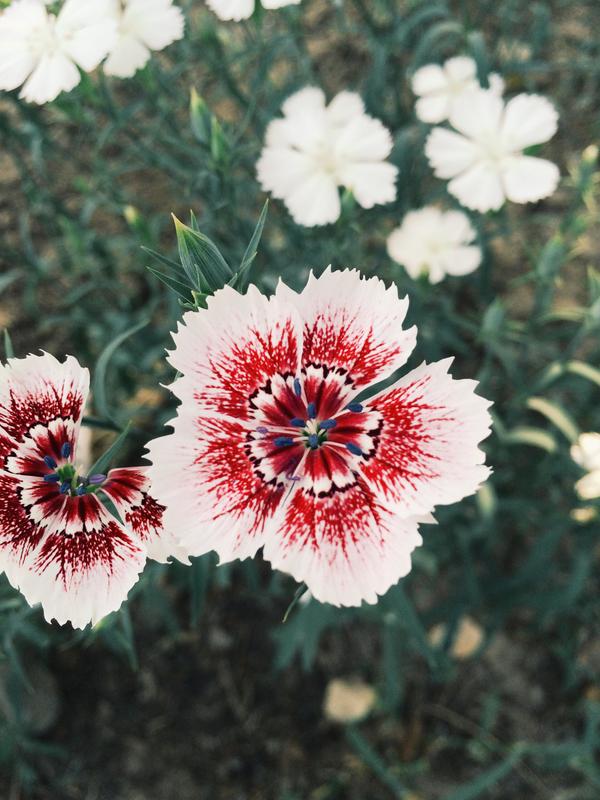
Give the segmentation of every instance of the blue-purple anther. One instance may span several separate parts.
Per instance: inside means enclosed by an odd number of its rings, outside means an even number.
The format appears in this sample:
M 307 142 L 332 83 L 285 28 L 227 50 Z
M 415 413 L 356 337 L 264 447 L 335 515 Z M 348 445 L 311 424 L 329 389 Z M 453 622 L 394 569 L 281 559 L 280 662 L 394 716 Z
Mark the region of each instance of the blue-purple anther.
M 274 438 L 274 443 L 276 447 L 285 447 L 294 445 L 294 440 L 289 437 L 282 436 Z
M 56 473 L 52 473 L 43 476 L 44 481 L 45 481 L 49 483 L 58 483 L 60 480 L 60 476 Z
M 44 456 L 43 460 L 44 460 L 45 464 L 51 469 L 56 469 L 57 467 L 57 463 L 53 457 L 51 456 Z
M 329 430 L 337 426 L 337 421 L 334 419 L 328 419 L 319 423 L 320 428 L 325 430 Z
M 363 454 L 362 450 L 355 444 L 351 442 L 347 442 L 349 443 L 346 443 L 346 447 L 350 453 L 351 453 L 358 456 L 362 456 Z
M 93 474 L 88 479 L 88 484 L 95 486 L 100 485 L 106 481 L 107 477 L 105 474 Z
M 364 408 L 364 406 L 360 403 L 356 402 L 352 402 L 346 406 L 347 410 L 348 410 L 354 413 L 359 413 L 363 412 Z
M 61 451 L 61 456 L 66 459 L 70 458 L 71 452 L 71 445 L 69 442 L 65 442 L 62 446 Z
M 301 397 L 302 391 L 301 383 L 299 379 L 295 378 L 293 383 L 294 391 L 297 397 Z

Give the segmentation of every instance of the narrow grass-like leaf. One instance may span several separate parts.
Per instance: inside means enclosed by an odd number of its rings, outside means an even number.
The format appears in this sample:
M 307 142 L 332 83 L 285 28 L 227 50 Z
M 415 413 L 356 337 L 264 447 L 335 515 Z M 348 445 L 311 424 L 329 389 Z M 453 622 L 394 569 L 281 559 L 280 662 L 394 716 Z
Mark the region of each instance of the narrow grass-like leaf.
M 578 427 L 566 410 L 557 404 L 540 397 L 532 397 L 527 400 L 527 406 L 536 411 L 544 416 L 561 431 L 570 442 L 575 442 L 578 438 L 580 433 Z

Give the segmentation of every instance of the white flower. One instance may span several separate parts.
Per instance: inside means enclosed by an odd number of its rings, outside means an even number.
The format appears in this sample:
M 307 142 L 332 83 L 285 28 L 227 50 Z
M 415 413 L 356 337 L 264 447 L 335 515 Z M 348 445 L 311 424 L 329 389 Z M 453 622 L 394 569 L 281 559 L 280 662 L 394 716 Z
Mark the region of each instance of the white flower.
M 600 498 L 600 433 L 582 433 L 576 443 L 571 448 L 571 455 L 574 461 L 588 473 L 576 483 L 575 488 L 580 497 L 585 500 Z
M 208 7 L 215 12 L 220 19 L 227 21 L 233 20 L 236 21 L 249 18 L 255 10 L 255 0 L 207 0 Z M 302 0 L 261 0 L 261 5 L 266 9 L 276 9 L 290 5 L 297 5 Z M 260 1 L 256 0 L 257 4 Z
M 267 129 L 265 146 L 257 166 L 258 178 L 263 188 L 282 200 L 298 225 L 313 226 L 336 222 L 340 214 L 341 205 L 338 187 L 344 187 L 352 191 L 358 203 L 364 208 L 393 201 L 396 195 L 397 168 L 386 161 L 392 149 L 392 136 L 380 121 L 366 114 L 361 98 L 355 93 L 341 92 L 327 106 L 324 93 L 319 88 L 307 87 L 288 98 L 282 108 L 284 117 L 271 122 Z
M 363 279 L 357 270 L 326 271 L 318 278 L 311 276 L 301 294 L 279 282 L 275 295 L 268 299 L 252 285 L 244 296 L 228 286 L 208 298 L 206 310 L 185 313 L 168 359 L 179 375 L 170 388 L 181 404 L 170 424 L 173 432 L 149 443 L 149 480 L 158 503 L 165 507 L 165 529 L 177 531 L 179 553 L 197 556 L 215 549 L 223 562 L 252 556 L 263 546 L 263 558 L 306 584 L 316 600 L 342 606 L 373 602 L 411 569 L 411 552 L 422 543 L 418 525 L 431 522 L 434 509 L 472 494 L 489 475 L 479 443 L 490 433 L 489 402 L 475 393 L 476 381 L 454 379 L 447 373 L 452 359 L 419 366 L 388 387 L 365 398 L 367 387 L 377 387 L 407 362 L 416 342 L 416 328 L 403 328 L 409 300 L 377 278 Z
M 437 64 L 428 64 L 415 72 L 412 79 L 412 90 L 418 97 L 415 108 L 417 117 L 422 121 L 428 123 L 440 123 L 448 119 L 456 101 L 466 91 L 479 88 L 480 84 L 477 77 L 477 67 L 474 59 L 464 56 L 458 56 L 448 60 L 441 66 Z M 489 89 L 499 96 L 504 92 L 504 81 L 498 74 L 494 73 L 489 76 Z
M 40 104 L 51 101 L 61 92 L 73 89 L 81 81 L 78 67 L 87 72 L 97 67 L 113 45 L 116 34 L 116 24 L 110 14 L 111 0 L 67 0 L 57 16 L 49 12 L 41 0 L 16 0 L 0 15 L 0 89 L 11 90 L 23 85 L 20 95 L 23 99 Z
M 553 105 L 545 98 L 537 95 L 521 94 L 506 103 L 492 91 L 480 89 L 467 91 L 454 103 L 449 121 L 456 132 L 436 126 L 426 141 L 426 154 L 438 178 L 450 179 L 448 189 L 464 206 L 482 212 L 499 209 L 507 199 L 519 203 L 534 202 L 552 194 L 556 188 L 560 175 L 556 165 L 544 159 L 523 155 L 527 148 L 547 141 L 556 133 L 558 115 Z
M 117 23 L 117 39 L 103 67 L 106 74 L 124 78 L 132 77 L 137 70 L 143 67 L 149 59 L 151 51 L 160 51 L 175 41 L 182 38 L 184 29 L 184 18 L 180 8 L 173 5 L 173 0 L 114 0 L 113 12 Z
M 393 260 L 403 265 L 411 278 L 415 279 L 427 273 L 430 283 L 438 283 L 447 275 L 465 275 L 475 270 L 480 265 L 481 255 L 480 248 L 472 244 L 476 236 L 468 218 L 463 212 L 453 210 L 444 212 L 432 206 L 409 212 L 404 218 L 400 227 L 394 230 L 390 235 L 387 242 L 387 250 Z

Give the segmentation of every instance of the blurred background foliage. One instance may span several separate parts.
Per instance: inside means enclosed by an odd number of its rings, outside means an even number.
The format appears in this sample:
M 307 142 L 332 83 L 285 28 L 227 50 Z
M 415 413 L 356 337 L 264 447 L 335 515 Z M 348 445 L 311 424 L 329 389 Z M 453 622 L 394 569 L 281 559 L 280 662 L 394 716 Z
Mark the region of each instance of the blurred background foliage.
M 258 561 L 217 567 L 212 556 L 196 559 L 191 567 L 149 564 L 125 609 L 83 634 L 48 625 L 3 580 L 0 589 L 0 796 L 70 800 L 187 800 L 233 798 L 276 800 L 495 800 L 594 800 L 600 796 L 600 601 L 598 591 L 598 505 L 579 502 L 572 486 L 580 475 L 568 448 L 580 431 L 600 430 L 600 255 L 598 233 L 598 136 L 600 124 L 600 7 L 595 0 L 313 0 L 276 12 L 258 12 L 247 24 L 222 23 L 197 0 L 186 0 L 187 35 L 129 81 L 87 75 L 78 89 L 44 108 L 25 105 L 10 93 L 0 98 L 0 324 L 10 330 L 16 356 L 38 349 L 75 354 L 94 374 L 90 459 L 131 419 L 128 463 L 139 463 L 145 443 L 172 413 L 168 393 L 158 386 L 172 377 L 162 354 L 182 307 L 151 270 L 162 264 L 148 250 L 177 262 L 176 236 L 169 213 L 188 221 L 190 208 L 231 265 L 241 262 L 265 201 L 253 171 L 266 126 L 288 94 L 307 84 L 360 91 L 370 112 L 392 129 L 400 175 L 396 204 L 364 211 L 347 196 L 339 223 L 319 229 L 298 228 L 280 203 L 272 201 L 250 279 L 268 291 L 279 277 L 301 288 L 311 267 L 353 266 L 396 283 L 411 299 L 410 319 L 419 326 L 419 345 L 408 366 L 454 354 L 456 376 L 478 377 L 483 395 L 494 400 L 495 431 L 485 445 L 495 475 L 476 497 L 438 512 L 439 526 L 427 528 L 411 574 L 374 606 L 350 611 L 299 601 L 282 622 L 297 587 Z M 418 66 L 463 52 L 474 56 L 482 74 L 493 68 L 507 80 L 507 92 L 534 91 L 549 96 L 562 114 L 559 133 L 543 151 L 561 166 L 560 191 L 543 203 L 474 218 L 485 260 L 478 273 L 433 287 L 411 279 L 385 255 L 385 238 L 407 210 L 429 202 L 456 203 L 432 176 L 422 153 L 427 127 L 415 119 L 408 78 Z

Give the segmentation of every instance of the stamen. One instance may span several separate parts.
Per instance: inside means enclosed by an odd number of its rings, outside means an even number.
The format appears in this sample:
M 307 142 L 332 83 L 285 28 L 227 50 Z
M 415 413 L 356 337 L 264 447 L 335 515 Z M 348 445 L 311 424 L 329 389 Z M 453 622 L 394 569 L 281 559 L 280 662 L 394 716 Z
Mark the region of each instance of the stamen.
M 301 383 L 299 379 L 295 378 L 293 383 L 294 391 L 297 397 L 301 397 L 302 391 Z
M 60 481 L 60 476 L 56 473 L 51 473 L 53 474 L 48 474 L 43 476 L 44 481 L 48 482 L 49 483 L 56 483 Z
M 308 443 L 310 447 L 314 449 L 318 448 L 319 444 L 319 439 L 318 434 L 312 434 L 308 435 Z
M 291 482 L 296 482 L 301 480 L 301 476 L 296 475 L 289 473 L 287 474 L 286 475 L 286 480 L 293 481 Z
M 61 450 L 61 454 L 63 458 L 68 459 L 71 454 L 71 446 L 69 442 L 65 442 L 62 446 Z
M 321 429 L 328 430 L 333 428 L 337 426 L 337 421 L 334 419 L 328 419 L 319 423 Z
M 104 474 L 94 474 L 88 478 L 89 484 L 94 485 L 99 485 L 103 483 L 108 477 Z
M 280 436 L 274 439 L 274 443 L 276 447 L 283 447 L 292 446 L 294 443 L 293 438 Z
M 352 402 L 346 406 L 347 410 L 348 410 L 355 413 L 359 413 L 363 412 L 364 408 L 364 406 L 360 403 L 356 402 Z
M 61 484 L 60 489 L 60 493 L 62 494 L 66 494 L 70 493 L 71 485 L 70 481 L 65 481 Z
M 316 416 L 316 406 L 314 402 L 312 402 L 308 404 L 307 409 L 307 415 L 309 419 L 314 419 Z
M 256 430 L 259 434 L 266 435 L 268 432 L 268 428 L 264 427 L 265 426 L 261 426 L 256 429 Z
M 292 418 L 290 421 L 290 425 L 294 427 L 303 428 L 305 427 L 306 421 L 300 418 Z
M 85 494 L 86 492 L 86 488 L 84 485 L 80 485 L 76 488 L 75 492 L 77 496 L 81 496 Z
M 345 445 L 349 452 L 353 454 L 358 456 L 362 456 L 363 454 L 362 450 L 355 444 L 351 442 L 349 442 Z
M 45 464 L 51 469 L 56 469 L 57 467 L 57 463 L 53 457 L 49 456 L 44 456 L 43 460 L 44 460 Z

